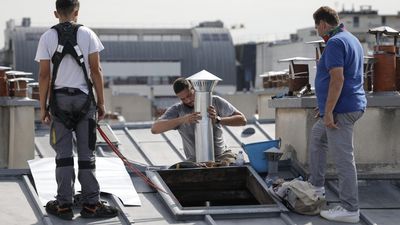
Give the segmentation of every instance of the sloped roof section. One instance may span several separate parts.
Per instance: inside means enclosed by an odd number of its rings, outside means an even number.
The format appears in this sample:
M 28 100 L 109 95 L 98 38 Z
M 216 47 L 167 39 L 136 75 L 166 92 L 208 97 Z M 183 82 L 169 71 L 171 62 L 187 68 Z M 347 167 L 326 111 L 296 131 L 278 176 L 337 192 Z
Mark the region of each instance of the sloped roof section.
M 208 215 L 196 218 L 183 220 L 177 220 L 162 200 L 159 193 L 149 186 L 137 175 L 129 171 L 131 179 L 142 203 L 141 207 L 131 206 L 125 206 L 114 195 L 102 194 L 102 199 L 119 208 L 121 212 L 118 217 L 104 220 L 94 219 L 84 219 L 79 216 L 80 207 L 74 208 L 75 218 L 71 221 L 64 221 L 47 214 L 39 202 L 29 170 L 20 170 L 0 169 L 0 191 L 7 194 L 1 195 L 0 200 L 1 209 L 0 216 L 3 224 L 36 224 L 40 225 L 65 224 L 135 224 L 152 225 L 183 224 L 210 225 L 247 224 L 251 225 L 266 224 L 277 225 L 296 224 L 311 225 L 309 224 L 327 225 L 334 224 L 317 216 L 305 216 L 283 211 L 272 216 L 268 215 L 248 216 L 244 215 L 218 216 Z M 185 160 L 181 140 L 177 131 L 169 131 L 163 134 L 155 135 L 150 133 L 151 122 L 147 123 L 128 123 L 111 127 L 119 143 L 119 149 L 134 166 L 144 173 L 147 170 L 164 169 L 172 164 Z M 378 224 L 393 225 L 398 224 L 397 216 L 400 212 L 400 201 L 399 180 L 359 180 L 361 216 L 360 224 Z M 275 135 L 275 125 L 271 123 L 261 123 L 254 121 L 243 127 L 224 127 L 224 137 L 227 143 L 235 153 L 242 149 L 241 145 L 260 141 L 271 140 Z M 35 139 L 36 157 L 51 157 L 55 154 L 49 144 L 48 128 L 37 126 Z M 329 178 L 326 184 L 328 202 L 333 206 L 338 203 L 337 181 L 333 178 Z M 283 178 L 290 179 L 299 176 L 298 171 L 284 161 L 280 166 L 280 173 Z M 117 157 L 107 146 L 100 144 L 96 153 L 98 157 Z M 259 174 L 261 179 L 266 174 Z

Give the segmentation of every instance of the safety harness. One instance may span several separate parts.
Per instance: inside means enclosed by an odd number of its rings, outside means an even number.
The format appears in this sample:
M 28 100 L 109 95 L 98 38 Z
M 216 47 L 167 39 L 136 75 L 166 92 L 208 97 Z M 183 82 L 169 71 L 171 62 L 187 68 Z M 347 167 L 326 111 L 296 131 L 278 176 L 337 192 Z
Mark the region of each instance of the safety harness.
M 52 57 L 53 68 L 49 105 L 51 113 L 60 120 L 64 124 L 66 128 L 70 129 L 75 130 L 76 126 L 81 119 L 89 112 L 90 106 L 92 102 L 96 105 L 92 87 L 93 85 L 89 79 L 87 70 L 85 64 L 83 55 L 77 43 L 77 32 L 80 26 L 82 25 L 69 22 L 65 22 L 63 23 L 59 23 L 51 28 L 56 30 L 58 35 L 58 45 L 56 50 Z M 66 54 L 70 54 L 75 60 L 82 69 L 85 76 L 85 80 L 89 91 L 89 95 L 86 101 L 81 110 L 72 113 L 60 109 L 57 104 L 57 100 L 55 96 L 56 90 L 54 87 L 57 74 L 59 66 L 62 60 Z

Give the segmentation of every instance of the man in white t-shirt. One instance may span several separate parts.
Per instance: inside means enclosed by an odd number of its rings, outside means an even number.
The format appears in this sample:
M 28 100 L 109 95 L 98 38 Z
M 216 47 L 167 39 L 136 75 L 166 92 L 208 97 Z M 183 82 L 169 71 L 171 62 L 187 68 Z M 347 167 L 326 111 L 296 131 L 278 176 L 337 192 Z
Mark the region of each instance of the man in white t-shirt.
M 79 0 L 57 0 L 55 15 L 59 20 L 59 24 L 54 27 L 60 28 L 75 27 L 77 46 L 64 49 L 78 49 L 73 52 L 79 52 L 78 57 L 81 53 L 81 58 L 66 54 L 58 64 L 53 57 L 57 51 L 65 53 L 57 41 L 65 39 L 66 35 L 59 35 L 55 28 L 47 30 L 40 38 L 35 59 L 39 64 L 39 76 L 41 121 L 46 124 L 51 124 L 50 137 L 50 142 L 56 153 L 56 169 L 57 193 L 56 200 L 49 201 L 46 206 L 46 211 L 62 219 L 71 220 L 74 215 L 72 209 L 74 190 L 75 174 L 74 169 L 72 132 L 76 133 L 79 172 L 78 179 L 82 188 L 82 204 L 81 217 L 94 218 L 118 216 L 118 210 L 114 207 L 106 205 L 100 201 L 100 187 L 95 175 L 95 156 L 94 152 L 96 139 L 96 107 L 98 120 L 103 119 L 105 113 L 103 91 L 103 81 L 99 53 L 104 47 L 95 33 L 89 28 L 82 26 L 76 26 L 79 8 Z M 95 103 L 91 82 L 93 82 L 97 103 Z M 50 113 L 47 107 L 48 99 L 50 103 Z M 70 40 L 75 40 L 74 34 Z

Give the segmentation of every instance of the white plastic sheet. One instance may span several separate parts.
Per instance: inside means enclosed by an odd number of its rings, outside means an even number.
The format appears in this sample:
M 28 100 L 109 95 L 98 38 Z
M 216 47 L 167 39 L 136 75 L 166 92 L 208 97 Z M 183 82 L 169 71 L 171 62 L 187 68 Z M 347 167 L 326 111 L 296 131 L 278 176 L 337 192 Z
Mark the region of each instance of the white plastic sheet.
M 140 206 L 141 202 L 130 177 L 123 163 L 119 158 L 97 157 L 96 160 L 96 174 L 100 187 L 100 191 L 116 195 L 122 201 L 124 205 L 133 205 Z M 55 176 L 55 169 L 56 167 L 54 158 L 43 158 L 39 159 L 31 160 L 28 162 L 36 187 L 42 205 L 46 205 L 47 201 L 54 200 L 57 192 L 57 186 Z M 76 178 L 75 185 L 75 191 L 77 192 L 81 190 L 81 188 L 78 180 Z M 77 177 L 77 158 L 75 158 L 75 172 Z

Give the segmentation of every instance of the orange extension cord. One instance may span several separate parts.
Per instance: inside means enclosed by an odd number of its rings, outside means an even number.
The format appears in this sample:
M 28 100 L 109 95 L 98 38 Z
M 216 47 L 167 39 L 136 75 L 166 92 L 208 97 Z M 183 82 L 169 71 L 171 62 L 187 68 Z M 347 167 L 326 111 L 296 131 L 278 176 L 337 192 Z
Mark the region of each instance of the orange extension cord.
M 146 183 L 152 187 L 166 194 L 170 194 L 168 193 L 159 187 L 155 184 L 138 169 L 131 164 L 118 149 L 115 145 L 113 145 L 107 136 L 98 124 L 97 129 L 100 134 L 107 143 L 109 146 L 113 151 L 123 162 L 129 169 L 143 179 L 145 183 Z

